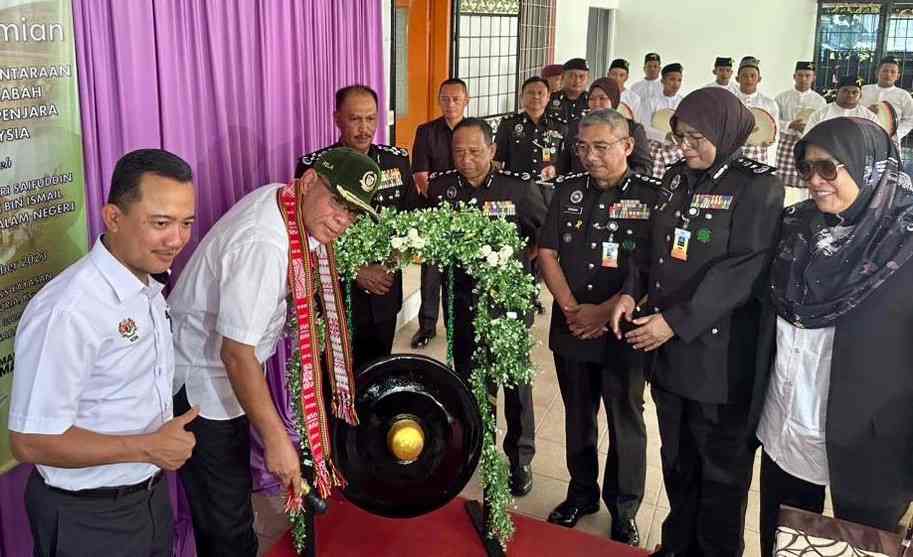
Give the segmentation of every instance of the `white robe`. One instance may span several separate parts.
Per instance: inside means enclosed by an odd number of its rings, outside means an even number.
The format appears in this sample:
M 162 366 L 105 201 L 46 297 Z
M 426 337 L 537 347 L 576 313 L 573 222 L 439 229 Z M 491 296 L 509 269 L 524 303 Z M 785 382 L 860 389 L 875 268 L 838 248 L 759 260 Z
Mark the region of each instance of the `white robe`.
M 657 110 L 667 108 L 675 110 L 683 98 L 680 93 L 670 97 L 661 94 L 658 96 L 649 98 L 641 104 L 641 108 L 638 116 L 638 120 L 644 127 L 648 139 L 660 142 L 665 142 L 666 132 L 651 127 L 653 115 Z
M 877 116 L 870 110 L 861 104 L 857 105 L 855 109 L 845 109 L 839 106 L 835 103 L 831 103 L 819 109 L 810 116 L 803 135 L 805 135 L 816 125 L 824 121 L 840 117 L 857 117 L 869 119 L 877 123 L 878 121 Z
M 790 123 L 796 119 L 799 112 L 805 109 L 810 109 L 817 110 L 824 107 L 827 103 L 823 96 L 811 89 L 801 92 L 794 88 L 783 92 L 776 96 L 775 100 L 779 108 L 780 114 L 780 130 L 785 133 L 789 128 Z
M 630 89 L 626 89 L 621 92 L 620 101 L 626 104 L 631 109 L 634 120 L 639 122 L 638 115 L 642 101 L 641 97 Z
M 644 79 L 633 84 L 630 89 L 640 97 L 642 103 L 646 102 L 649 97 L 662 95 L 663 87 L 660 77 L 655 80 L 648 80 Z
M 705 87 L 713 87 L 722 88 L 727 90 L 735 94 L 739 91 L 739 87 L 734 78 L 729 81 L 728 85 L 721 85 L 715 81 L 709 83 L 703 86 Z
M 886 101 L 890 103 L 895 110 L 897 118 L 897 130 L 894 136 L 894 140 L 899 143 L 913 128 L 913 98 L 909 92 L 895 86 L 884 88 L 876 84 L 870 84 L 862 87 L 862 92 L 860 104 L 867 108 L 876 103 Z

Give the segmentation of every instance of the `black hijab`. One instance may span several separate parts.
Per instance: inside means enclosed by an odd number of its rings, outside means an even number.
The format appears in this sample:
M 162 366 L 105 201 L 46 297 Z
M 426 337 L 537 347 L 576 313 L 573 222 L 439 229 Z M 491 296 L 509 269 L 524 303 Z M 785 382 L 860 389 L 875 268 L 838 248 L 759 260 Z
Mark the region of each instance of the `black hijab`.
M 860 189 L 859 195 L 849 208 L 838 215 L 825 214 L 818 210 L 812 199 L 785 209 L 781 237 L 771 273 L 773 301 L 779 315 L 797 326 L 808 328 L 832 327 L 835 320 L 857 306 L 913 256 L 913 184 L 910 177 L 901 171 L 897 148 L 885 131 L 875 123 L 857 118 L 836 118 L 816 125 L 795 147 L 796 162 L 803 160 L 808 145 L 814 145 L 829 152 L 833 158 L 843 164 Z
M 676 130 L 678 122 L 684 122 L 705 136 L 717 149 L 716 158 L 711 168 L 739 153 L 741 148 L 755 127 L 755 120 L 753 115 L 735 95 L 722 88 L 708 87 L 696 90 L 686 96 L 677 107 L 671 121 L 672 129 Z

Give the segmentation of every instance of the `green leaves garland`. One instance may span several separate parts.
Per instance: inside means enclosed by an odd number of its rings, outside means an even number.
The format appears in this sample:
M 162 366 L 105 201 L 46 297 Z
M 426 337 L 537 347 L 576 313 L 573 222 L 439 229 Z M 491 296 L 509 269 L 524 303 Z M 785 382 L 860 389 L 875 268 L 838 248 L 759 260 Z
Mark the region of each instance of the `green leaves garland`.
M 382 263 L 390 269 L 404 268 L 417 257 L 442 269 L 462 268 L 476 281 L 478 300 L 473 324 L 476 332 L 476 350 L 473 355 L 472 390 L 478 402 L 483 422 L 483 447 L 480 461 L 481 483 L 489 509 L 488 535 L 497 539 L 505 549 L 515 529 L 507 510 L 512 501 L 508 486 L 508 466 L 496 443 L 496 416 L 485 385 L 489 383 L 510 387 L 530 383 L 533 373 L 529 354 L 533 344 L 525 319 L 539 290 L 533 279 L 523 268 L 518 256 L 527 247 L 513 225 L 502 218 L 494 219 L 485 215 L 474 205 L 461 205 L 455 209 L 447 205 L 438 208 L 407 212 L 384 210 L 377 221 L 364 218 L 355 223 L 335 244 L 337 265 L 340 276 L 350 280 L 355 280 L 358 269 L 367 264 Z

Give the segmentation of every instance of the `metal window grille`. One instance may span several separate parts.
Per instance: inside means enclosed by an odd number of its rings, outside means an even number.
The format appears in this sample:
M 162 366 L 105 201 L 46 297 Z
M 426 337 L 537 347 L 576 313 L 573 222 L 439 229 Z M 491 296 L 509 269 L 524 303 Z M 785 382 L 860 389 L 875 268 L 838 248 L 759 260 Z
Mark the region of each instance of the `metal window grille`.
M 817 62 L 816 89 L 823 93 L 831 100 L 835 95 L 834 87 L 838 80 L 845 76 L 855 77 L 867 83 L 876 83 L 880 59 L 887 55 L 895 56 L 900 63 L 900 78 L 896 85 L 909 91 L 913 86 L 913 0 L 893 1 L 819 2 L 818 22 L 816 36 L 815 58 Z M 911 134 L 903 139 L 902 146 L 907 158 L 913 157 L 913 138 Z
M 453 35 L 453 74 L 466 81 L 472 99 L 467 110 L 468 115 L 486 118 L 494 127 L 503 116 L 517 111 L 520 84 L 529 76 L 537 75 L 543 66 L 551 60 L 554 47 L 554 12 L 556 0 L 457 0 L 454 4 L 455 13 Z

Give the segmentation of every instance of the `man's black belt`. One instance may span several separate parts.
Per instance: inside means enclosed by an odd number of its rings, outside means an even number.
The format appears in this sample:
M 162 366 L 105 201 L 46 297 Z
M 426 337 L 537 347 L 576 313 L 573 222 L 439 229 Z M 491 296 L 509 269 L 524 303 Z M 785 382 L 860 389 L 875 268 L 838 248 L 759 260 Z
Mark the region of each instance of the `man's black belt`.
M 148 479 L 142 482 L 136 484 L 124 486 L 96 488 L 71 491 L 47 485 L 47 487 L 56 492 L 79 498 L 117 498 L 143 491 L 151 491 L 163 477 L 163 473 L 159 471 Z

